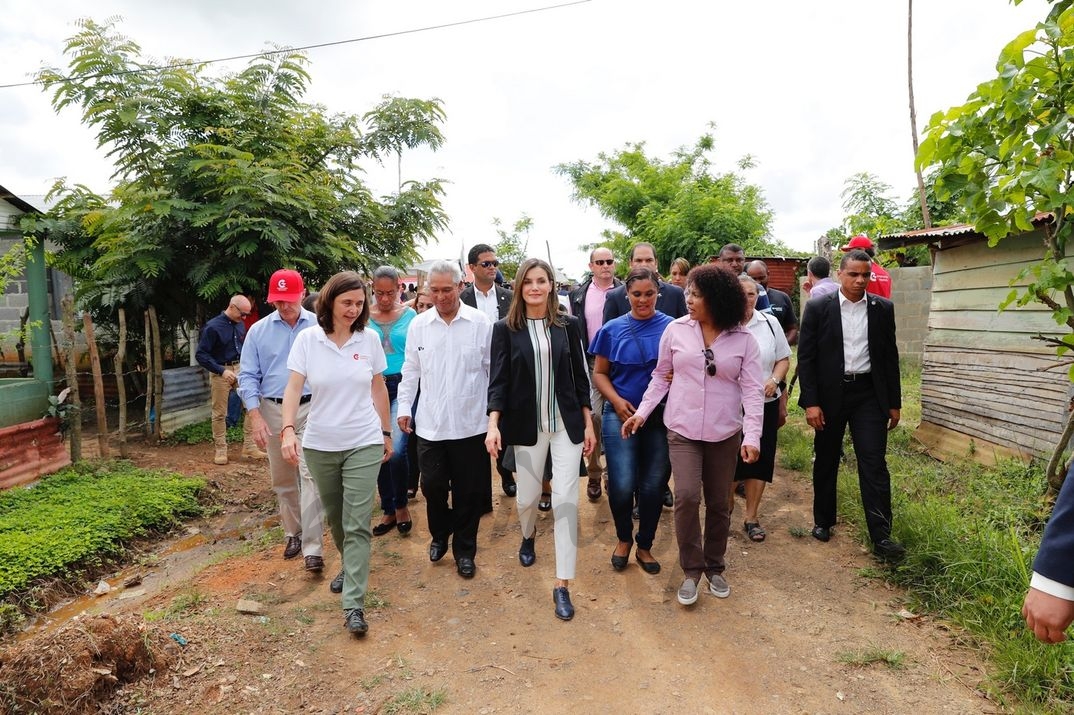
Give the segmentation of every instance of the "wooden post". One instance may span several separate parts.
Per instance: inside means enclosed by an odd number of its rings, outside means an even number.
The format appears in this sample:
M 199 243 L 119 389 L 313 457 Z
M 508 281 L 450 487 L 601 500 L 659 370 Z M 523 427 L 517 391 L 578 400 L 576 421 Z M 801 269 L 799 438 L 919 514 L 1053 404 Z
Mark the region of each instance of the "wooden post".
M 99 453 L 99 457 L 103 459 L 110 459 L 109 440 L 103 378 L 98 349 L 95 339 L 92 317 L 88 311 L 84 311 L 82 316 L 85 336 L 90 357 L 92 375 L 93 379 L 97 422 Z
M 124 367 L 126 344 L 126 331 L 125 310 L 121 306 L 118 310 L 118 317 L 119 327 L 117 351 L 114 360 L 119 405 L 118 436 L 120 456 L 124 458 L 128 457 L 126 434 L 127 418 Z
M 66 295 L 61 302 L 61 307 L 64 337 L 67 345 L 66 368 L 66 376 L 67 386 L 70 391 L 68 400 L 73 408 L 70 429 L 70 450 L 72 462 L 77 462 L 81 460 L 81 402 L 79 394 L 76 368 L 77 364 L 77 352 L 75 346 L 74 311 L 74 303 L 71 295 Z
M 150 323 L 149 310 L 144 312 L 144 331 L 146 375 L 145 384 L 146 401 L 145 406 L 145 436 L 148 441 L 152 441 L 153 430 L 152 421 L 154 413 L 153 408 L 153 375 L 155 374 L 153 364 L 153 344 Z
M 150 325 L 152 331 L 153 353 L 154 351 L 152 380 L 154 400 L 156 407 L 156 413 L 155 428 L 151 437 L 151 443 L 155 444 L 162 438 L 162 399 L 163 387 L 162 366 L 163 362 L 160 333 L 156 310 L 151 304 L 148 309 Z

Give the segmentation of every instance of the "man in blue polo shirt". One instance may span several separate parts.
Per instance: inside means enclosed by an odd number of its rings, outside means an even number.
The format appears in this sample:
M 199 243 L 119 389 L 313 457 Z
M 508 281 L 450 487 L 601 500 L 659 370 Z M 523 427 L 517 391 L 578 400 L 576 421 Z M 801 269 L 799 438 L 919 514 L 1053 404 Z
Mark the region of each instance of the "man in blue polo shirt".
M 304 554 L 306 570 L 319 573 L 324 567 L 322 547 L 323 525 L 323 508 L 315 485 L 302 458 L 297 467 L 285 461 L 281 452 L 282 400 L 288 378 L 287 359 L 296 336 L 303 330 L 317 324 L 316 315 L 300 306 L 305 290 L 301 276 L 294 270 L 282 269 L 274 273 L 269 284 L 268 301 L 277 309 L 253 325 L 246 336 L 241 355 L 238 392 L 247 410 L 253 436 L 258 446 L 267 451 L 273 490 L 277 497 L 286 542 L 283 558 L 288 559 Z M 310 389 L 305 385 L 294 427 L 300 442 L 309 410 Z M 340 591 L 336 592 L 336 580 L 332 582 L 332 591 L 339 593 L 342 589 L 342 580 L 337 578 Z

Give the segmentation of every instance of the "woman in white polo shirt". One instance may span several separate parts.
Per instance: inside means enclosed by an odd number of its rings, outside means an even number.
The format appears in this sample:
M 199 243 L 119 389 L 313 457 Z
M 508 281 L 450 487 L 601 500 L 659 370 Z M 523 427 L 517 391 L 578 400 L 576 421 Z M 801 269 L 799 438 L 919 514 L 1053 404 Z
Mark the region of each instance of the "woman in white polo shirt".
M 389 458 L 392 449 L 388 394 L 383 375 L 387 361 L 378 335 L 366 327 L 370 312 L 367 288 L 359 275 L 349 270 L 332 276 L 320 292 L 317 308 L 318 325 L 298 334 L 288 357 L 289 378 L 282 404 L 281 446 L 284 458 L 297 465 L 299 447 L 293 426 L 305 382 L 311 387 L 310 409 L 301 447 L 311 475 L 316 484 L 343 564 L 342 602 L 347 630 L 361 637 L 369 629 L 364 618 L 364 599 L 368 581 L 371 535 L 370 522 L 380 465 Z

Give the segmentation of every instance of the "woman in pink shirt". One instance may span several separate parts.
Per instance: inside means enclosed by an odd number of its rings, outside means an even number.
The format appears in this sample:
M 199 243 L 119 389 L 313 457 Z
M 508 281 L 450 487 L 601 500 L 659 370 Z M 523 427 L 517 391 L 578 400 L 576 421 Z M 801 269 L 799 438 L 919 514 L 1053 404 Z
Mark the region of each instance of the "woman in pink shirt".
M 658 362 L 637 412 L 622 424 L 624 438 L 638 430 L 667 393 L 664 416 L 675 487 L 674 512 L 680 564 L 686 576 L 676 596 L 683 606 L 696 603 L 701 576 L 708 578 L 710 594 L 726 599 L 731 591 L 723 575 L 730 517 L 729 504 L 730 489 L 738 457 L 750 464 L 758 459 L 763 411 L 763 384 L 759 349 L 755 338 L 742 324 L 747 302 L 737 276 L 714 263 L 693 268 L 688 275 L 686 295 L 688 315 L 671 322 L 661 338 Z M 699 511 L 703 494 L 705 503 L 705 527 L 702 535 Z

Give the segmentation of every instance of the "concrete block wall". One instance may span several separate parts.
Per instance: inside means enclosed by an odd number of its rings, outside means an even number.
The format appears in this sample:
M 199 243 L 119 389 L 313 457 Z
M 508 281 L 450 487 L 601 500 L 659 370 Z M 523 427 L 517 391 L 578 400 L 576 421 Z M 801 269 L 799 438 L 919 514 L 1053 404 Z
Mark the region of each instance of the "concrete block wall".
M 922 361 L 924 343 L 927 336 L 932 284 L 932 266 L 920 266 L 916 267 L 888 268 L 893 284 L 892 300 L 895 305 L 897 340 L 901 358 L 913 360 L 918 362 Z

